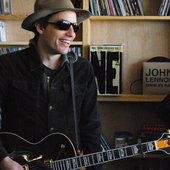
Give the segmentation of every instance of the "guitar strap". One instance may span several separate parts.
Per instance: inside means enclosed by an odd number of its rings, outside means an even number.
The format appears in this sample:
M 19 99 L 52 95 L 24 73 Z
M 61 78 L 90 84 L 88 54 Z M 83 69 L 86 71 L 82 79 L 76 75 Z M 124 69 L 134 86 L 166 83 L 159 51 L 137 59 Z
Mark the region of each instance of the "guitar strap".
M 75 143 L 77 152 L 81 151 L 80 150 L 80 145 L 79 141 L 78 128 L 77 118 L 76 109 L 75 93 L 74 76 L 73 64 L 77 61 L 78 58 L 77 55 L 74 54 L 76 53 L 70 52 L 68 54 L 68 58 L 70 65 L 70 69 L 71 83 L 72 99 L 73 106 L 74 122 L 75 138 Z

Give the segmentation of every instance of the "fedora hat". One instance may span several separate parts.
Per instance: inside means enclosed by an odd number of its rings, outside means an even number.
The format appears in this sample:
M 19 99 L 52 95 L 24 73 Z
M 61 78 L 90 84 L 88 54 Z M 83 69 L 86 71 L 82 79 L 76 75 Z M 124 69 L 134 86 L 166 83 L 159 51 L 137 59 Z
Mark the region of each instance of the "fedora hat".
M 71 1 L 69 0 L 36 0 L 34 6 L 34 13 L 31 14 L 24 19 L 21 26 L 25 29 L 31 31 L 33 31 L 35 27 L 34 28 L 34 23 L 40 19 L 52 14 L 59 12 L 68 10 L 75 11 L 77 15 L 77 22 L 80 23 L 86 19 L 90 17 L 90 13 L 89 11 L 78 8 L 74 8 L 74 7 Z

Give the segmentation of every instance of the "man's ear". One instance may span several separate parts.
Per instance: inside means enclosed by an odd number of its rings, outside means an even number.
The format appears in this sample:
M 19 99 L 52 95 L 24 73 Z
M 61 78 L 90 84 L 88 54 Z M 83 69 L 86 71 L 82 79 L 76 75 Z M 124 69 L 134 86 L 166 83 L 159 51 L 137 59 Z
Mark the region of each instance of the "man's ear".
M 42 23 L 36 22 L 35 24 L 35 28 L 38 33 L 41 34 L 43 33 L 44 29 L 44 27 Z

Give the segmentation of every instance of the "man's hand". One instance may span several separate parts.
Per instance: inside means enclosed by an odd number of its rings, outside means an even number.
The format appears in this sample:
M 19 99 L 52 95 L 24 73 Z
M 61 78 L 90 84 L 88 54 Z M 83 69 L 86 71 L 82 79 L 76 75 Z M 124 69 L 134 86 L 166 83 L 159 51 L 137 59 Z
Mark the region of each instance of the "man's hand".
M 0 169 L 3 170 L 24 170 L 22 166 L 15 161 L 14 161 L 8 157 L 5 157 L 0 163 Z

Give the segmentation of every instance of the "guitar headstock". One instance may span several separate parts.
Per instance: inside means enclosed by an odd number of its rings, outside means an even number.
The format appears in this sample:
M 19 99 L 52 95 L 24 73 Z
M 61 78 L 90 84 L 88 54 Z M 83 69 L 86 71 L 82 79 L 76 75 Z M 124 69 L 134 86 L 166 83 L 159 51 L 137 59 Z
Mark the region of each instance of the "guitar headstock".
M 155 141 L 156 149 L 164 152 L 167 154 L 170 154 L 170 133 L 163 133 L 161 137 L 157 140 Z

